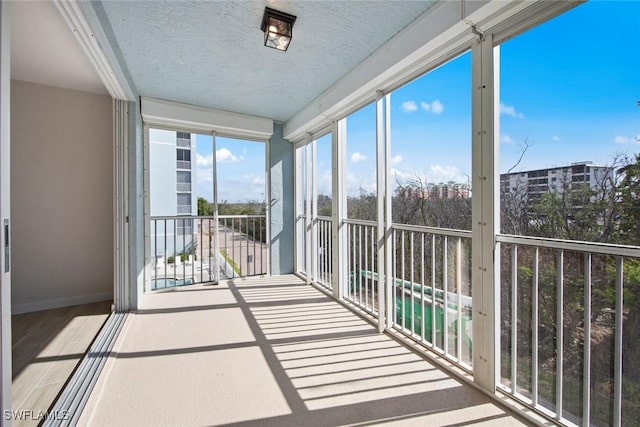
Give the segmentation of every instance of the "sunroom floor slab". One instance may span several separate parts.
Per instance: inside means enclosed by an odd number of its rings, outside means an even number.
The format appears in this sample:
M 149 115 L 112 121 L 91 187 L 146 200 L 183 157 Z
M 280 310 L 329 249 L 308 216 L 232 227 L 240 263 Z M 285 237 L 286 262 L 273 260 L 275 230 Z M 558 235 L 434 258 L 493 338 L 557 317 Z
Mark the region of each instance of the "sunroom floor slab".
M 525 425 L 521 420 L 472 387 L 459 381 L 388 336 L 377 332 L 373 325 L 293 275 L 230 280 L 216 285 L 198 285 L 146 295 L 141 309 L 127 318 L 126 323 L 81 417 L 79 424 L 95 426 L 209 425 L 310 426 L 398 424 L 427 426 L 498 425 Z

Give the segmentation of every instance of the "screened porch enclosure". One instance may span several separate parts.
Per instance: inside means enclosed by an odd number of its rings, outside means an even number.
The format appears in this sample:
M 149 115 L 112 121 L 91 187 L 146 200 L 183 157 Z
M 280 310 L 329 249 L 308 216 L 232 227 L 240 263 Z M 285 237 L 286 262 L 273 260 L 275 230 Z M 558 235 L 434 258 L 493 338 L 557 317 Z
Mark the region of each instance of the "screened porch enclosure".
M 287 53 L 264 48 L 258 26 L 266 2 L 111 2 L 53 1 L 67 33 L 113 100 L 113 182 L 99 194 L 112 199 L 113 250 L 100 260 L 113 261 L 113 312 L 50 411 L 68 411 L 72 425 L 189 424 L 290 425 L 367 425 L 393 423 L 454 426 L 473 424 L 600 426 L 635 425 L 640 417 L 640 303 L 640 207 L 640 156 L 635 155 L 637 104 L 628 100 L 638 81 L 628 65 L 635 27 L 627 21 L 638 6 L 631 2 L 430 0 L 397 2 L 291 1 L 277 5 L 298 15 L 294 38 Z M 243 163 L 248 154 L 216 143 L 233 138 L 260 144 L 263 158 Z M 10 356 L 3 345 L 1 410 L 11 409 Z M 3 273 L 3 343 L 9 336 L 11 306 Z M 221 186 L 224 167 L 243 174 L 238 186 Z M 45 248 L 66 257 L 59 270 L 71 270 L 65 244 Z M 5 1 L 2 6 L 2 61 L 7 57 Z M 167 155 L 163 174 L 153 170 L 158 157 L 155 144 Z M 630 154 L 609 159 L 602 152 L 628 148 Z M 211 150 L 204 152 L 196 134 L 211 138 Z M 248 211 L 233 210 L 250 199 L 260 208 Z M 585 36 L 584 28 L 603 30 L 593 37 Z M 154 203 L 166 195 L 168 210 Z M 155 128 L 170 140 L 149 136 Z M 2 153 L 11 144 L 2 132 Z M 65 425 L 65 420 L 49 420 L 44 425 Z M 3 61 L 3 88 L 8 80 Z

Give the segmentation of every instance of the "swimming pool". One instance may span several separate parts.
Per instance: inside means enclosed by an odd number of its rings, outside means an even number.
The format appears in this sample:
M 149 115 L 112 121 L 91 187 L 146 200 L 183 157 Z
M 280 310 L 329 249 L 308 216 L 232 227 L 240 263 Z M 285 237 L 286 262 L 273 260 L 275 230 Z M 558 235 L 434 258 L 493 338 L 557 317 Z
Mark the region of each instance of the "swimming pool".
M 187 279 L 163 278 L 153 279 L 151 282 L 151 290 L 154 290 L 175 287 L 189 285 L 193 284 L 193 280 L 189 278 Z

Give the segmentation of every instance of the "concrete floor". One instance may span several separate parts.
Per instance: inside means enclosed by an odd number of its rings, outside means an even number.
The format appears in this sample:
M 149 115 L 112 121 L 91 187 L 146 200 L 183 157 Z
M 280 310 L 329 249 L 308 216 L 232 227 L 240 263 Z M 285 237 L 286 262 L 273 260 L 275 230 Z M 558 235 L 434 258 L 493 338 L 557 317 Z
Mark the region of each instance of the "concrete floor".
M 80 425 L 101 426 L 200 425 L 313 426 L 394 424 L 428 426 L 499 425 L 507 426 L 524 424 L 477 390 L 461 383 L 386 335 L 378 334 L 374 327 L 337 303 L 293 276 L 228 281 L 216 286 L 197 285 L 145 296 L 143 309 L 129 317 L 80 419 Z
M 22 414 L 22 419 L 14 420 L 13 426 L 34 426 L 38 424 L 38 415 L 47 411 L 84 355 L 110 313 L 111 301 L 101 302 L 21 314 L 12 316 L 12 355 L 13 379 L 12 388 L 13 410 Z

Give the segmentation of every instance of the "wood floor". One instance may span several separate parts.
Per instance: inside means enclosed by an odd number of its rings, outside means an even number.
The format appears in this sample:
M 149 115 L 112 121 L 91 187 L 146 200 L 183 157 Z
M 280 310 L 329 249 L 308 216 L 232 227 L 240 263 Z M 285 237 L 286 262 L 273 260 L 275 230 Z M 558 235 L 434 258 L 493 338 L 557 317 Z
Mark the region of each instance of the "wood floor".
M 111 301 L 100 302 L 22 314 L 12 316 L 13 366 L 13 409 L 20 419 L 14 420 L 13 426 L 35 426 L 39 423 L 38 416 L 46 412 L 54 401 L 104 323 L 110 313 Z

